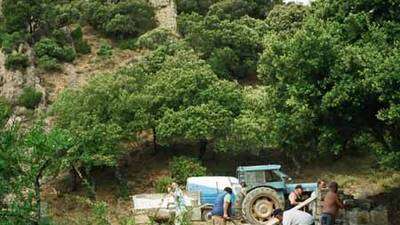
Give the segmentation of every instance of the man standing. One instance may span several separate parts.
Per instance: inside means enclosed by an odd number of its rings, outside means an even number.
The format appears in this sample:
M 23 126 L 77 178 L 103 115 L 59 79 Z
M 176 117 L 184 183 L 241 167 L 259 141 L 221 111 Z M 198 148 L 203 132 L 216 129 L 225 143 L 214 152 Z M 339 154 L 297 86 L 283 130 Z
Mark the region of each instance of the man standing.
M 223 192 L 218 195 L 214 204 L 212 212 L 212 217 L 213 225 L 225 225 L 227 220 L 230 220 L 230 218 L 233 214 L 233 204 L 234 198 L 232 189 L 230 187 L 226 187 Z
M 311 197 L 312 198 L 316 198 L 318 193 L 318 191 L 323 190 L 321 189 L 326 189 L 326 182 L 323 180 L 318 180 L 317 185 L 318 186 L 318 190 L 312 192 Z M 318 200 L 314 200 L 314 201 L 310 203 L 310 208 L 313 216 L 314 215 L 315 215 L 317 211 L 317 206 L 316 201 Z
M 341 201 L 340 201 L 337 193 L 338 189 L 338 184 L 335 182 L 331 182 L 329 185 L 329 191 L 325 197 L 324 199 L 322 212 L 320 220 L 321 224 L 322 225 L 333 225 L 335 224 L 335 220 L 339 210 L 339 208 L 344 208 L 344 206 Z
M 173 196 L 175 204 L 175 211 L 176 211 L 174 224 L 176 225 L 180 225 L 182 222 L 184 214 L 186 210 L 183 193 L 181 189 L 179 188 L 178 184 L 174 182 L 175 183 L 172 183 L 169 189 L 170 194 Z
M 289 209 L 293 208 L 294 207 L 302 202 L 302 197 L 303 189 L 301 185 L 297 185 L 295 188 L 295 190 L 290 193 L 289 198 L 289 205 L 290 203 Z
M 288 210 L 284 212 L 283 211 L 282 209 L 277 209 L 272 213 L 273 217 L 279 221 L 283 225 L 313 225 L 314 223 L 313 217 L 309 214 L 303 211 L 302 211 L 295 209 Z

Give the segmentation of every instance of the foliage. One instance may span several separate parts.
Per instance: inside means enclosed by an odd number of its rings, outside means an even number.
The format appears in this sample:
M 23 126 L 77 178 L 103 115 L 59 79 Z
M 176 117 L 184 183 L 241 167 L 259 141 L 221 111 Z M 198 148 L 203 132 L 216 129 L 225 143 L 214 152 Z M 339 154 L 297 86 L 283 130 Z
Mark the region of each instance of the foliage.
M 174 157 L 170 163 L 169 169 L 170 169 L 172 176 L 179 184 L 183 184 L 186 182 L 187 178 L 194 176 L 202 176 L 206 175 L 206 168 L 201 165 L 200 162 L 194 159 L 185 157 L 183 156 L 179 156 L 181 157 Z
M 213 4 L 219 1 L 220 0 L 177 0 L 177 5 L 178 13 L 190 13 L 195 12 L 199 14 L 205 15 L 208 11 L 209 7 Z
M 107 42 L 103 42 L 100 46 L 99 50 L 97 51 L 97 55 L 105 57 L 109 57 L 113 54 L 112 47 L 113 46 L 110 46 Z
M 68 34 L 65 30 L 61 29 L 57 29 L 53 31 L 51 36 L 60 46 L 65 45 L 69 43 L 70 42 L 70 38 Z
M 306 6 L 295 4 L 290 4 L 286 5 L 276 5 L 268 14 L 266 21 L 270 29 L 275 32 L 285 37 L 286 36 L 292 35 L 299 29 L 300 29 L 304 21 L 308 14 L 308 7 Z
M 252 16 L 254 11 L 255 11 L 256 6 L 257 6 L 255 2 L 251 1 L 243 0 L 223 0 L 211 6 L 208 12 L 208 15 L 215 16 L 222 20 L 227 19 L 231 20 L 234 19 L 238 19 L 246 15 L 248 15 Z
M 76 42 L 81 41 L 83 38 L 83 34 L 81 26 L 76 27 L 73 31 L 72 29 L 71 34 L 72 39 Z
M 154 27 L 154 12 L 150 5 L 146 1 L 140 0 L 135 0 L 119 1 L 115 3 L 110 2 L 104 3 L 94 0 L 84 3 L 81 7 L 84 11 L 86 20 L 95 28 L 111 37 L 120 38 L 136 37 L 144 33 Z
M 137 46 L 141 48 L 146 48 L 151 50 L 155 50 L 158 47 L 162 45 L 168 45 L 168 44 L 177 40 L 177 37 L 168 30 L 163 28 L 158 28 L 151 31 L 150 31 L 143 35 L 138 38 L 137 42 Z
M 57 117 L 57 126 L 61 128 L 69 130 L 72 136 L 77 142 L 76 151 L 70 153 L 76 157 L 74 158 L 88 168 L 95 166 L 114 166 L 122 152 L 123 148 L 120 141 L 127 140 L 135 140 L 136 136 L 132 134 L 141 127 L 140 120 L 136 120 L 139 105 L 136 102 L 136 88 L 138 85 L 134 77 L 129 77 L 116 74 L 98 76 L 90 81 L 88 85 L 79 90 L 68 90 L 60 96 L 53 106 L 53 112 Z
M 19 104 L 29 109 L 35 109 L 40 102 L 42 98 L 43 94 L 32 87 L 28 87 L 24 88 L 21 95 L 19 96 L 18 101 Z
M 39 212 L 41 211 L 40 197 L 40 186 L 41 178 L 45 175 L 51 176 L 56 175 L 62 167 L 62 156 L 70 145 L 70 140 L 66 132 L 58 130 L 53 130 L 48 132 L 44 132 L 43 127 L 39 124 L 30 129 L 24 134 L 15 127 L 7 128 L 0 127 L 0 174 L 1 180 L 0 197 L 7 195 L 15 196 L 9 200 L 8 203 L 0 206 L 1 210 L 0 215 L 3 221 L 9 221 L 9 224 L 37 224 L 44 221 L 42 216 Z
M 168 192 L 168 188 L 174 181 L 175 180 L 168 176 L 166 176 L 159 178 L 155 183 L 155 191 L 158 193 L 166 193 Z
M 228 20 L 220 20 L 214 16 L 208 16 L 204 17 L 194 14 L 189 15 L 184 14 L 179 16 L 178 26 L 185 40 L 197 51 L 201 53 L 202 57 L 213 65 L 214 72 L 223 77 L 239 78 L 244 78 L 249 75 L 254 74 L 256 70 L 256 64 L 258 60 L 258 55 L 261 50 L 262 33 L 259 28 L 267 25 L 263 22 L 247 17 L 232 21 Z
M 55 41 L 51 39 L 45 38 L 44 38 L 35 44 L 34 49 L 36 56 L 39 58 L 46 56 L 57 59 L 58 60 L 62 62 L 71 62 L 75 59 L 76 55 L 75 51 L 72 47 L 66 46 L 61 46 Z
M 57 59 L 51 57 L 46 55 L 40 57 L 37 62 L 38 67 L 46 71 L 52 72 L 56 71 L 60 71 L 62 68 Z
M 81 54 L 87 54 L 91 53 L 91 47 L 87 41 L 85 40 L 81 40 L 79 41 L 74 44 L 76 52 L 76 53 Z
M 10 103 L 5 99 L 6 98 L 0 97 L 0 126 L 1 128 L 11 114 L 11 107 Z
M 183 140 L 192 141 L 207 142 L 223 136 L 227 131 L 229 123 L 240 111 L 241 95 L 236 83 L 225 81 L 220 81 L 210 68 L 204 61 L 199 59 L 192 51 L 180 50 L 171 56 L 167 56 L 162 64 L 145 90 L 145 94 L 148 95 L 148 102 L 144 106 L 149 117 L 149 123 L 154 125 L 160 141 L 165 144 L 179 142 Z
M 130 38 L 132 39 L 128 39 L 120 40 L 118 42 L 118 48 L 122 49 L 123 50 L 129 49 L 130 50 L 135 50 L 137 48 L 137 44 L 136 43 L 137 39 L 135 38 Z
M 18 49 L 25 41 L 26 38 L 23 32 L 19 32 L 7 33 L 2 31 L 0 34 L 1 36 L 1 41 L 2 51 L 8 54 L 10 54 L 14 51 Z
M 286 32 L 288 28 L 278 29 L 265 40 L 265 49 L 258 68 L 260 78 L 269 89 L 275 103 L 268 107 L 274 112 L 268 119 L 272 127 L 273 138 L 269 143 L 276 143 L 275 147 L 291 152 L 308 152 L 309 156 L 316 152 L 340 155 L 352 148 L 359 148 L 359 137 L 369 137 L 363 143 L 376 152 L 381 163 L 392 168 L 399 168 L 398 159 L 398 103 L 398 98 L 395 86 L 400 83 L 397 74 L 398 67 L 394 64 L 399 60 L 398 45 L 390 36 L 391 31 L 387 30 L 387 17 L 396 18 L 392 13 L 381 14 L 385 7 L 391 7 L 382 2 L 359 1 L 350 3 L 349 8 L 341 1 L 317 1 L 311 9 L 311 14 L 304 19 L 301 26 L 295 28 L 292 35 L 281 39 L 281 31 Z
M 13 52 L 12 54 L 7 55 L 7 57 L 5 61 L 5 68 L 9 70 L 21 70 L 26 69 L 29 65 L 29 61 L 28 56 L 22 53 Z

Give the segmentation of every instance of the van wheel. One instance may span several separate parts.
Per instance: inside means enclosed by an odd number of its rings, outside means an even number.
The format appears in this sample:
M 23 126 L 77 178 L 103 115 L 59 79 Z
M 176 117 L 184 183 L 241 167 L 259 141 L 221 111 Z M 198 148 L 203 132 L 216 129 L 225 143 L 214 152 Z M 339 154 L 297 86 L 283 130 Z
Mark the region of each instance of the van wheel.
M 207 222 L 211 221 L 211 213 L 212 209 L 204 209 L 203 208 L 201 217 L 202 221 L 206 221 Z

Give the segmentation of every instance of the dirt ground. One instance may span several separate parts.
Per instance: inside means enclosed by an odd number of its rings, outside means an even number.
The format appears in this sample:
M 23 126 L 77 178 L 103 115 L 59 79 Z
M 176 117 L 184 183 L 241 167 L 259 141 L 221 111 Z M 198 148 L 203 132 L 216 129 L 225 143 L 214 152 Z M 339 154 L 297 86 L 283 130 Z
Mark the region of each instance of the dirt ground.
M 391 219 L 392 225 L 399 225 L 400 221 L 395 218 L 400 218 L 399 210 L 400 202 L 399 197 L 400 172 L 383 171 L 373 167 L 373 161 L 369 158 L 362 158 L 358 157 L 350 157 L 331 163 L 314 163 L 305 166 L 301 174 L 293 177 L 296 182 L 308 182 L 323 179 L 327 181 L 335 180 L 342 186 L 345 193 L 354 195 L 358 198 L 371 198 L 376 202 L 390 208 Z M 133 151 L 120 162 L 121 168 L 127 179 L 129 195 L 154 192 L 154 184 L 157 179 L 169 175 L 168 164 L 173 154 L 179 154 L 183 152 L 162 153 L 155 156 L 149 151 Z M 64 175 L 47 184 L 44 193 L 44 199 L 48 206 L 49 213 L 58 221 L 74 218 L 77 222 L 82 215 L 89 214 L 91 209 L 87 204 L 83 204 L 80 198 L 84 199 L 85 194 L 84 187 L 75 192 L 68 191 L 68 174 Z M 114 176 L 114 170 L 105 168 L 99 168 L 94 171 L 96 186 L 97 201 L 105 201 L 108 205 L 108 218 L 111 223 L 117 225 L 119 218 L 132 217 L 130 200 L 118 197 L 118 186 Z M 239 165 L 254 165 L 266 163 L 279 163 L 283 165 L 283 170 L 290 175 L 295 174 L 289 162 L 275 160 L 271 155 L 269 162 L 256 157 L 252 158 L 239 156 L 231 158 L 209 154 L 204 163 L 211 175 L 228 175 L 235 176 L 235 168 Z M 205 223 L 194 223 L 198 225 Z

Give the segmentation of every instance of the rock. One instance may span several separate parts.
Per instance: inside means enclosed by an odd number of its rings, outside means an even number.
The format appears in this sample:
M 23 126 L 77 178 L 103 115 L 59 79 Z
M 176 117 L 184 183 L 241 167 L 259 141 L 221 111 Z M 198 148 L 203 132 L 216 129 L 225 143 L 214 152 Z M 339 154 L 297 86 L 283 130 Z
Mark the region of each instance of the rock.
M 373 225 L 389 225 L 388 217 L 388 213 L 387 209 L 386 209 L 382 207 L 377 207 L 379 208 L 376 208 L 370 212 L 370 224 Z
M 349 223 L 349 225 L 368 225 L 370 221 L 369 212 L 367 211 L 362 211 L 358 209 L 353 209 L 355 210 L 350 210 L 346 212 L 346 218 Z

